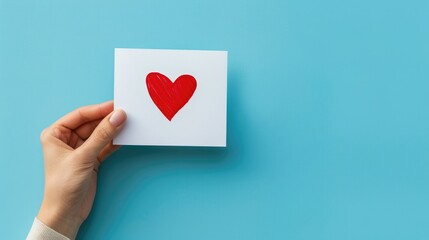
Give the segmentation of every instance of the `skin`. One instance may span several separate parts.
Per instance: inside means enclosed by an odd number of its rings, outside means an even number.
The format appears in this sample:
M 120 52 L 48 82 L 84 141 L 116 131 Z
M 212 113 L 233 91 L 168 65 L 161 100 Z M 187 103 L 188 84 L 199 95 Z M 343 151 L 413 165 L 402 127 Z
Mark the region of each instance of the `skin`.
M 43 201 L 37 218 L 49 227 L 71 239 L 75 238 L 80 226 L 90 213 L 96 193 L 97 175 L 100 164 L 112 153 L 120 147 L 112 144 L 112 140 L 125 125 L 126 115 L 124 111 L 120 109 L 113 111 L 113 101 L 79 108 L 63 117 L 47 128 L 42 132 L 40 137 L 44 154 L 45 172 L 45 188 Z

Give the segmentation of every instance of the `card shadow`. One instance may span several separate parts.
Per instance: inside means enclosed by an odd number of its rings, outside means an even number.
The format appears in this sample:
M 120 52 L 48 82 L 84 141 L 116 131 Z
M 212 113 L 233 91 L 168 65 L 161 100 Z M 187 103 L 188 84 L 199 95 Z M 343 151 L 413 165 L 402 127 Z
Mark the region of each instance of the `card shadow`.
M 244 83 L 238 71 L 232 69 L 228 71 L 228 96 L 227 119 L 227 147 L 166 147 L 144 146 L 124 146 L 110 157 L 100 168 L 99 174 L 97 194 L 91 214 L 88 218 L 82 225 L 78 234 L 77 239 L 103 239 L 108 238 L 115 232 L 114 229 L 120 219 L 124 218 L 121 210 L 124 205 L 132 199 L 138 188 L 146 183 L 141 180 L 149 169 L 153 170 L 158 168 L 161 172 L 164 167 L 180 165 L 181 166 L 204 169 L 209 168 L 214 168 L 218 171 L 222 171 L 222 169 L 241 168 L 243 164 L 243 148 L 242 144 L 248 130 L 246 119 L 246 114 L 242 109 L 242 101 L 240 84 Z

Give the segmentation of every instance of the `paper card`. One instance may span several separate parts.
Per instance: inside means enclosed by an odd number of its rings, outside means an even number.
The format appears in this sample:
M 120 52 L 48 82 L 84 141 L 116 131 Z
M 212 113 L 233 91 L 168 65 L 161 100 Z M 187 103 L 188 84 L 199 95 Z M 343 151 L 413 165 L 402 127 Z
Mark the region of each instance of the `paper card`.
M 120 134 L 114 139 L 113 143 L 119 145 L 149 145 L 172 146 L 226 146 L 226 117 L 227 95 L 227 51 L 171 50 L 134 49 L 115 49 L 114 92 L 114 100 L 115 108 L 123 108 L 127 114 L 127 122 Z

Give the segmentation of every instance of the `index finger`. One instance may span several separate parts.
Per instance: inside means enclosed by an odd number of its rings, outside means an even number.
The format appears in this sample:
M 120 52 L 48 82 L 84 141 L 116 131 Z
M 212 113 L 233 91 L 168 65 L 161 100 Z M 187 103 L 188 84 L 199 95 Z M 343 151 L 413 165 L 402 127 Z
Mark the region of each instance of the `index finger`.
M 79 108 L 59 119 L 55 124 L 60 125 L 72 130 L 75 129 L 85 123 L 104 118 L 106 116 L 113 111 L 113 101 L 108 101 L 103 103 L 92 105 L 86 106 Z

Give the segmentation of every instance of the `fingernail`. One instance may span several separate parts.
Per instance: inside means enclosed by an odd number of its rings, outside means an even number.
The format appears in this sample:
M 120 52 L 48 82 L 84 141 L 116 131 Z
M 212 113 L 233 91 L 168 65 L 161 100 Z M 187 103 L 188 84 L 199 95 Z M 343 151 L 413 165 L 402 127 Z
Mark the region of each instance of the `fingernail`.
M 115 110 L 113 114 L 111 116 L 109 120 L 111 124 L 115 127 L 117 127 L 124 123 L 126 119 L 126 115 L 124 111 L 121 109 L 117 109 L 119 110 Z

